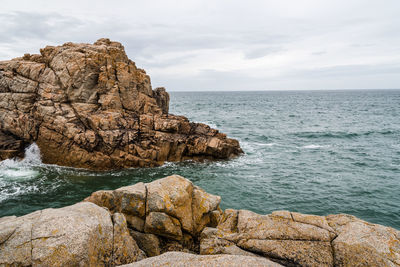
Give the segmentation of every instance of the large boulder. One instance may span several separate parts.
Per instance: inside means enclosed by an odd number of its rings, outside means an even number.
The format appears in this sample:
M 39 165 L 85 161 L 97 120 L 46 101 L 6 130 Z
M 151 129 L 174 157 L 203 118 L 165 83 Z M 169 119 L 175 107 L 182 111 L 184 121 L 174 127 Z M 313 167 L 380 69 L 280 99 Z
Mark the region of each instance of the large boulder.
M 20 217 L 10 217 L 0 221 L 0 266 L 106 266 L 129 263 L 144 258 L 144 254 L 138 247 L 136 243 L 129 234 L 126 224 L 122 215 L 114 214 L 113 219 L 107 210 L 91 203 L 85 202 L 58 209 L 47 209 L 39 211 Z
M 216 228 L 205 228 L 201 234 L 200 247 L 200 254 L 219 254 L 248 255 L 253 252 L 256 256 L 263 256 L 285 265 L 293 266 L 400 266 L 400 232 L 392 228 L 369 223 L 348 215 L 335 215 L 323 216 L 309 215 L 286 211 L 277 211 L 267 215 L 261 215 L 245 210 L 226 210 L 222 216 Z
M 31 55 L 27 54 L 23 57 L 0 62 L 0 160 L 17 155 L 23 150 L 23 145 L 36 142 L 41 150 L 43 162 L 54 164 L 95 169 L 108 169 L 130 167 L 157 166 L 169 161 L 216 159 L 232 158 L 242 152 L 238 142 L 204 124 L 189 122 L 186 117 L 169 114 L 169 96 L 163 87 L 152 90 L 150 78 L 145 71 L 136 67 L 135 63 L 128 58 L 121 44 L 107 39 L 101 39 L 92 44 L 67 43 L 61 46 L 48 46 L 40 50 L 40 55 Z M 13 138 L 2 141 L 1 132 Z
M 373 224 L 360 220 L 353 216 L 342 214 L 337 215 L 330 215 L 326 217 L 330 225 L 334 228 L 338 235 L 332 242 L 333 250 L 335 254 L 335 266 L 400 266 L 400 231 L 387 227 L 381 225 Z
M 193 242 L 197 239 L 202 231 L 207 226 L 216 226 L 219 220 L 220 213 L 219 204 L 221 200 L 219 196 L 211 195 L 195 185 L 190 181 L 178 175 L 173 175 L 146 184 L 140 183 L 130 186 L 120 188 L 113 191 L 107 190 L 99 191 L 95 192 L 85 200 L 107 208 L 112 212 L 118 212 L 124 214 L 128 225 L 131 229 L 133 236 L 141 248 L 146 252 L 148 256 L 153 256 L 169 250 L 185 250 L 197 252 L 200 249 Z M 154 243 L 151 246 L 149 240 Z

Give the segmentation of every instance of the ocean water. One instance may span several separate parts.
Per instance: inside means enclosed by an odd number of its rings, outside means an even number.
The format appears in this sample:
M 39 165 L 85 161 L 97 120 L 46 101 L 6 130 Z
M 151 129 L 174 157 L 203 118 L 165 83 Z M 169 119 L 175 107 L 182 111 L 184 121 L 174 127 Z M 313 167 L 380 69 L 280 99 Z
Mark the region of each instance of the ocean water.
M 261 92 L 171 92 L 170 112 L 186 116 L 193 121 L 206 123 L 239 140 L 246 154 L 233 160 L 201 163 L 188 162 L 180 163 L 169 163 L 159 168 L 133 169 L 101 173 L 41 164 L 38 148 L 34 145 L 28 148 L 26 157 L 23 161 L 11 160 L 0 162 L 0 216 L 25 214 L 41 208 L 60 207 L 78 202 L 97 190 L 112 189 L 142 181 L 147 182 L 172 174 L 179 174 L 189 179 L 209 192 L 222 196 L 221 208 L 247 209 L 263 214 L 278 210 L 287 210 L 320 215 L 343 213 L 351 214 L 373 223 L 377 223 L 400 229 L 400 90 L 370 90 L 344 91 L 285 91 Z

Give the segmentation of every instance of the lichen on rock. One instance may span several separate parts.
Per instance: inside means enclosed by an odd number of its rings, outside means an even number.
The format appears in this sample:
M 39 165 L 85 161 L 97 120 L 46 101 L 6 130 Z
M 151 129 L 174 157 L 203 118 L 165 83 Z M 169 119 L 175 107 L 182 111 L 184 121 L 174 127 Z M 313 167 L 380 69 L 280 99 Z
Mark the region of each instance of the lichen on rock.
M 250 211 L 227 209 L 223 213 L 219 207 L 220 197 L 209 194 L 181 176 L 174 175 L 148 183 L 142 183 L 113 190 L 95 192 L 82 202 L 65 208 L 41 210 L 21 217 L 12 216 L 0 218 L 0 266 L 108 266 L 138 262 L 129 266 L 167 265 L 192 266 L 291 266 L 400 266 L 400 232 L 392 228 L 366 222 L 350 215 L 343 214 L 323 216 L 310 215 L 287 211 L 276 211 L 266 215 L 260 215 Z
M 186 117 L 169 114 L 169 95 L 164 88 L 152 89 L 150 78 L 144 70 L 136 67 L 135 63 L 128 58 L 122 45 L 103 38 L 92 44 L 67 43 L 61 46 L 48 46 L 40 50 L 40 55 L 27 55 L 8 61 L 0 61 L 0 159 L 18 155 L 26 144 L 36 142 L 40 148 L 43 162 L 47 163 L 100 170 L 130 167 L 158 166 L 167 161 L 214 159 L 227 159 L 242 153 L 238 142 L 204 124 L 190 122 Z

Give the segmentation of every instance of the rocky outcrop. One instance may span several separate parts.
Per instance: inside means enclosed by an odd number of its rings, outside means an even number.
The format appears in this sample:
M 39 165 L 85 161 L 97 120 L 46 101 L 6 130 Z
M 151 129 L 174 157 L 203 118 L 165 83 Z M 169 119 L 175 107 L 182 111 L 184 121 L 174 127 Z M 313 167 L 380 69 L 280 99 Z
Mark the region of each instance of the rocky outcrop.
M 198 238 L 202 230 L 207 226 L 217 226 L 218 218 L 222 212 L 219 207 L 220 197 L 209 194 L 186 179 L 177 175 L 173 175 L 147 184 L 139 183 L 132 186 L 123 187 L 113 191 L 97 191 L 84 200 L 107 208 L 113 213 L 123 213 L 126 219 L 132 236 L 136 241 L 140 248 L 149 256 L 155 256 L 170 250 L 189 251 L 199 253 L 199 245 Z
M 163 87 L 152 90 L 149 77 L 144 70 L 137 68 L 134 62 L 129 60 L 121 44 L 107 39 L 101 39 L 93 44 L 83 44 L 67 43 L 61 46 L 48 46 L 40 50 L 41 55 L 29 55 L 0 63 L 0 159 L 16 155 L 25 147 L 11 144 L 18 142 L 25 144 L 36 142 L 40 148 L 43 162 L 47 163 L 94 169 L 108 169 L 130 167 L 157 166 L 167 161 L 172 161 L 232 158 L 242 152 L 238 142 L 204 124 L 189 122 L 186 117 L 169 114 L 169 96 Z M 17 141 L 3 141 L 1 132 Z
M 392 228 L 369 223 L 352 216 L 343 214 L 323 216 L 309 215 L 286 211 L 277 211 L 267 215 L 261 215 L 245 210 L 226 209 L 223 213 L 219 207 L 220 197 L 209 194 L 194 185 L 188 180 L 180 176 L 174 175 L 145 184 L 141 183 L 111 191 L 97 191 L 81 203 L 60 209 L 49 209 L 32 213 L 18 218 L 14 216 L 0 218 L 0 266 L 66 266 L 107 266 L 136 262 L 130 266 L 267 266 L 400 266 L 400 232 Z M 172 253 L 168 251 L 180 251 Z
M 245 210 L 226 210 L 216 228 L 205 228 L 201 235 L 200 254 L 224 254 L 247 255 L 248 252 L 268 258 L 287 266 L 400 266 L 400 232 L 391 228 L 368 223 L 353 216 L 343 214 L 324 216 L 307 215 L 288 211 L 278 211 L 268 215 L 261 215 Z

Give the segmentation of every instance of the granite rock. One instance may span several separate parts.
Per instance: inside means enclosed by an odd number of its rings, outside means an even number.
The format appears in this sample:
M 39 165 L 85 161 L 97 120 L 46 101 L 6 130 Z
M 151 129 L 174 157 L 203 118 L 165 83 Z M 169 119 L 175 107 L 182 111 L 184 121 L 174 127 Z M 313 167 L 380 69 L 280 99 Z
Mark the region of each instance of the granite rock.
M 103 38 L 92 44 L 66 43 L 60 46 L 48 46 L 40 50 L 40 55 L 31 55 L 27 54 L 20 58 L 0 62 L 0 159 L 11 157 L 21 154 L 25 145 L 36 142 L 40 148 L 43 162 L 52 164 L 101 170 L 131 167 L 160 166 L 166 161 L 217 159 L 230 158 L 242 153 L 238 141 L 231 139 L 206 125 L 190 122 L 186 117 L 169 114 L 169 96 L 164 87 L 152 89 L 150 77 L 132 61 L 128 58 L 122 45 Z M 2 139 L 2 135 L 9 137 Z
M 91 203 L 84 202 L 58 209 L 47 209 L 39 211 L 20 217 L 11 217 L 0 222 L 0 266 L 107 266 L 128 263 L 138 260 L 143 259 L 144 253 L 140 251 L 135 242 L 129 234 L 126 224 L 122 215 L 114 214 L 114 224 L 108 211 Z
M 264 258 L 260 258 L 248 256 L 238 255 L 197 255 L 188 253 L 180 252 L 168 252 L 156 257 L 153 257 L 134 263 L 122 266 L 127 267 L 163 266 L 188 267 L 220 266 L 241 267 L 245 266 L 262 267 L 277 267 L 282 265 L 276 263 Z

